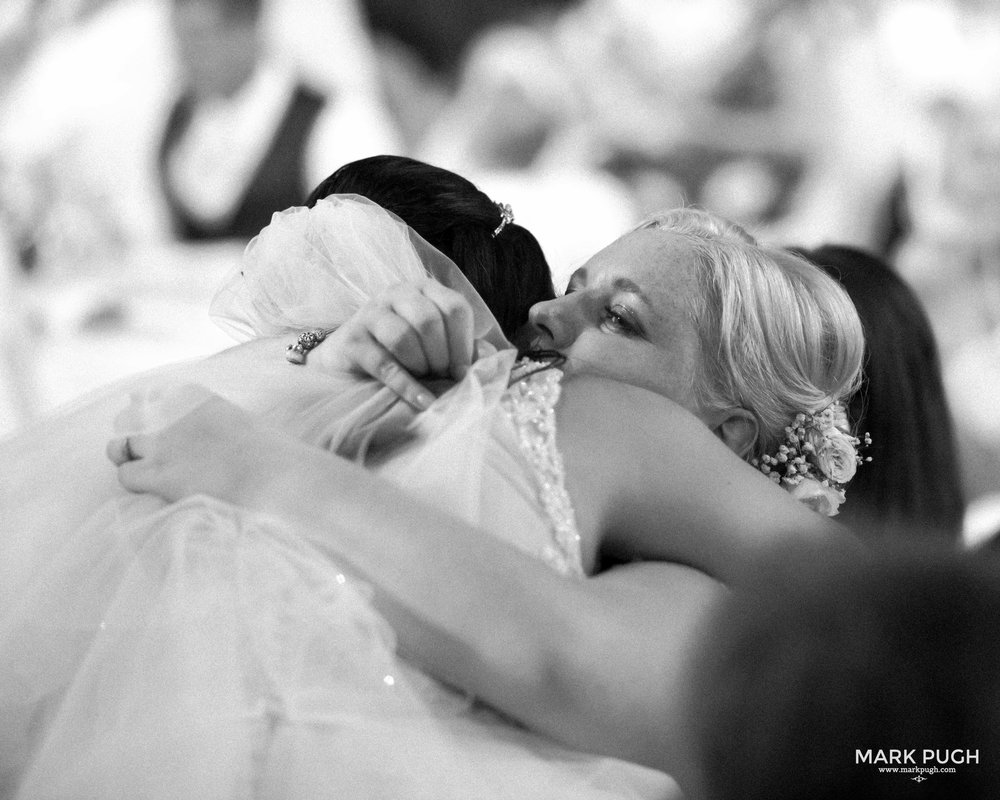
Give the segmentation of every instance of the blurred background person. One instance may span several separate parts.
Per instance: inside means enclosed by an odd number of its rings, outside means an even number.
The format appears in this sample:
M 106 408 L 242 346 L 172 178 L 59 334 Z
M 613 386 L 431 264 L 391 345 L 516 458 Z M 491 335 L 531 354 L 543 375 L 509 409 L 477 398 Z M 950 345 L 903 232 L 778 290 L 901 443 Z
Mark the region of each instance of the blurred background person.
M 966 538 L 972 544 L 1000 528 L 1000 418 L 997 394 L 1000 383 L 1000 10 L 995 3 L 976 1 L 923 0 L 909 3 L 896 0 L 884 4 L 880 38 L 900 96 L 909 112 L 899 140 L 899 166 L 892 192 L 892 235 L 887 255 L 921 298 L 940 346 L 946 387 L 958 427 L 967 495 L 970 500 Z
M 187 236 L 187 227 L 174 228 L 187 200 L 205 218 L 212 235 L 248 238 L 269 222 L 270 214 L 300 200 L 336 166 L 359 157 L 397 149 L 401 144 L 380 96 L 370 43 L 355 6 L 346 0 L 111 0 L 70 25 L 43 35 L 12 86 L 3 117 L 2 157 L 24 179 L 8 204 L 26 206 L 29 220 L 56 203 L 39 185 L 38 171 L 77 183 L 57 198 L 94 216 L 101 205 L 109 206 L 119 230 L 111 232 L 91 218 L 92 237 L 142 243 Z M 84 233 L 59 226 L 66 241 Z
M 183 239 L 234 237 L 247 241 L 268 224 L 273 213 L 301 203 L 312 187 L 337 166 L 360 157 L 399 150 L 391 121 L 376 103 L 361 104 L 330 82 L 316 81 L 274 50 L 266 37 L 263 0 L 172 0 L 170 14 L 182 76 L 181 88 L 165 126 L 159 149 L 159 176 L 177 235 Z
M 371 43 L 353 0 L 109 0 L 79 4 L 68 0 L 36 0 L 19 29 L 19 41 L 30 41 L 0 87 L 0 207 L 21 289 L 19 305 L 29 324 L 43 405 L 50 406 L 145 364 L 203 354 L 229 343 L 207 319 L 206 308 L 215 286 L 274 212 L 304 201 L 310 187 L 345 161 L 398 147 L 396 129 L 382 102 Z
M 440 113 L 447 112 L 468 61 L 472 58 L 469 50 L 480 37 L 490 37 L 492 31 L 509 26 L 532 28 L 559 11 L 577 5 L 579 0 L 417 0 L 408 3 L 398 0 L 360 0 L 361 11 L 374 39 L 388 103 L 403 133 L 407 149 L 418 149 L 429 128 L 433 127 Z M 516 61 L 516 54 L 509 53 L 509 60 Z
M 848 502 L 843 505 L 837 518 L 853 527 L 863 537 L 876 538 L 913 533 L 938 536 L 957 544 L 962 533 L 965 509 L 960 458 L 934 334 L 918 297 L 888 263 L 864 250 L 849 246 L 826 245 L 813 249 L 792 248 L 843 284 L 857 309 L 865 331 L 866 351 L 862 385 L 848 403 L 848 416 L 858 433 L 869 433 L 873 442 L 863 453 L 873 461 L 858 471 L 851 483 Z
M 898 1 L 887 4 L 882 40 L 899 89 L 911 111 L 900 141 L 900 160 L 895 188 L 895 226 L 888 250 L 899 270 L 911 281 L 932 311 L 932 321 L 947 356 L 970 338 L 996 328 L 999 320 L 997 284 L 1000 279 L 1000 12 L 993 2 L 926 0 L 906 4 Z
M 986 800 L 1000 791 L 1000 768 L 995 759 L 1000 728 L 1000 643 L 994 633 L 1000 621 L 1000 564 L 995 557 L 959 553 L 943 543 L 916 542 L 911 536 L 901 542 L 885 542 L 862 557 L 846 559 L 795 548 L 770 554 L 754 590 L 736 591 L 717 608 L 713 621 L 705 626 L 702 652 L 693 671 L 696 698 L 691 705 L 692 761 L 700 767 L 688 800 L 768 800 L 866 798 L 904 798 Z M 882 773 L 890 748 L 912 750 L 912 761 L 898 766 L 950 769 L 950 773 Z M 925 762 L 925 748 L 934 754 Z
M 814 2 L 719 0 L 584 0 L 544 18 L 490 29 L 471 43 L 452 103 L 430 128 L 422 145 L 424 157 L 466 172 L 516 172 L 534 191 L 542 181 L 585 174 L 603 199 L 582 201 L 580 217 L 635 221 L 658 208 L 683 204 L 701 204 L 771 238 L 778 238 L 785 227 L 856 243 L 867 243 L 873 238 L 871 212 L 893 177 L 891 160 L 885 153 L 891 134 L 884 126 L 889 97 L 871 46 L 872 13 L 865 4 Z M 568 181 L 565 194 L 572 197 L 580 180 Z M 824 180 L 836 173 L 840 182 Z

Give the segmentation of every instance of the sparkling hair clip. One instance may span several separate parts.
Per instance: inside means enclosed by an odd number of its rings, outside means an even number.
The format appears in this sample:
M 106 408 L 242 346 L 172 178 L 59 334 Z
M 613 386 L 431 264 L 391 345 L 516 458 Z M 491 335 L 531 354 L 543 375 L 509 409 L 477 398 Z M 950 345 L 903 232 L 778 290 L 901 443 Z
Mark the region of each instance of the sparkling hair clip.
M 493 231 L 492 236 L 495 239 L 509 223 L 513 223 L 515 218 L 510 204 L 500 203 L 499 202 L 495 204 L 500 211 L 501 219 L 500 223 L 497 228 Z
M 798 413 L 790 426 L 785 427 L 785 440 L 774 454 L 766 454 L 750 462 L 770 479 L 790 492 L 793 496 L 817 512 L 830 516 L 836 515 L 846 496 L 845 487 L 854 476 L 858 465 L 871 461 L 871 457 L 862 457 L 858 451 L 871 445 L 871 437 L 866 433 L 860 438 L 850 435 L 845 406 L 838 402 L 816 413 Z

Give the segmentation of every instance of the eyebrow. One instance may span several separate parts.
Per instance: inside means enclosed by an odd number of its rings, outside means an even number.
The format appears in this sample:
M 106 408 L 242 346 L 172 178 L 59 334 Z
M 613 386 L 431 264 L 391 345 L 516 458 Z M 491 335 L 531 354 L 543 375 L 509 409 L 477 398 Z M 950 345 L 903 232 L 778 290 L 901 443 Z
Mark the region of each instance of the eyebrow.
M 648 307 L 652 308 L 652 304 L 639 285 L 627 278 L 619 277 L 612 280 L 612 287 L 617 291 L 627 292 L 635 295 Z
M 639 285 L 630 279 L 623 277 L 617 277 L 612 280 L 611 286 L 614 290 L 626 292 L 634 294 L 647 306 L 652 308 L 652 304 Z M 572 273 L 567 283 L 567 289 L 578 285 L 582 283 L 586 286 L 587 276 L 587 271 L 585 267 L 580 267 Z

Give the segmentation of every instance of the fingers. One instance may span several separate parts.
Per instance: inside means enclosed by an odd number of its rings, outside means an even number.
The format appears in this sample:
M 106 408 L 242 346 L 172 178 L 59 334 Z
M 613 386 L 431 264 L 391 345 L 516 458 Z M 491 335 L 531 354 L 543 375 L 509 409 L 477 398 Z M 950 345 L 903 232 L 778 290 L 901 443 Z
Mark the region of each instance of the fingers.
M 451 376 L 458 379 L 464 375 L 472 361 L 473 312 L 468 303 L 461 295 L 431 279 L 418 284 L 404 284 L 390 291 L 384 299 L 388 313 L 382 314 L 371 329 L 374 336 L 396 359 L 399 363 L 417 375 Z
M 446 362 L 436 374 L 445 375 L 449 374 L 459 381 L 466 373 L 473 360 L 474 315 L 471 306 L 460 294 L 433 280 L 429 280 L 422 288 L 424 297 L 436 306 L 443 324 L 447 351 Z
M 392 360 L 415 376 L 427 376 L 436 374 L 440 367 L 442 359 L 441 352 L 444 348 L 439 343 L 422 341 L 425 334 L 438 337 L 439 342 L 444 341 L 443 327 L 435 308 L 432 313 L 437 320 L 431 319 L 425 303 L 409 298 L 394 300 L 391 306 L 378 306 L 367 311 L 360 339 L 361 345 L 368 345 L 365 334 L 376 342 L 380 350 L 391 354 Z
M 360 339 L 355 341 L 353 348 L 354 363 L 357 368 L 379 381 L 398 395 L 417 410 L 426 410 L 433 401 L 433 397 L 423 385 L 411 375 L 408 367 L 400 363 L 387 348 L 382 345 L 369 331 L 363 330 L 359 333 Z
M 340 351 L 337 357 L 346 367 L 373 376 L 418 409 L 426 408 L 433 398 L 416 378 L 428 376 L 450 376 L 455 379 L 463 378 L 473 360 L 474 315 L 465 297 L 431 279 L 422 282 L 399 285 L 362 310 L 338 332 L 334 346 Z
M 131 433 L 111 439 L 106 446 L 107 457 L 115 464 L 119 483 L 131 492 L 152 494 L 171 502 L 198 493 L 232 501 L 247 476 L 258 477 L 261 467 L 253 451 L 265 428 L 256 428 L 253 418 L 244 410 L 223 398 L 200 389 L 194 394 L 183 385 L 170 388 L 164 395 L 179 398 L 183 405 L 194 403 L 193 407 L 177 415 L 175 408 L 168 416 L 174 419 L 164 427 L 150 433 Z M 122 412 L 127 419 L 132 413 L 129 408 Z

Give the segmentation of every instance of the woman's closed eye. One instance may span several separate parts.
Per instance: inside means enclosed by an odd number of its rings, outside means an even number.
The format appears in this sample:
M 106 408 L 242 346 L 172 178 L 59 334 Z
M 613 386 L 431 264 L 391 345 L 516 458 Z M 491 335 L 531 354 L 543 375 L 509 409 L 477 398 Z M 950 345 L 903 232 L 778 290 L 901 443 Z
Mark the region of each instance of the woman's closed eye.
M 644 333 L 631 311 L 625 306 L 617 304 L 605 307 L 603 325 L 611 332 L 629 336 L 640 336 Z

